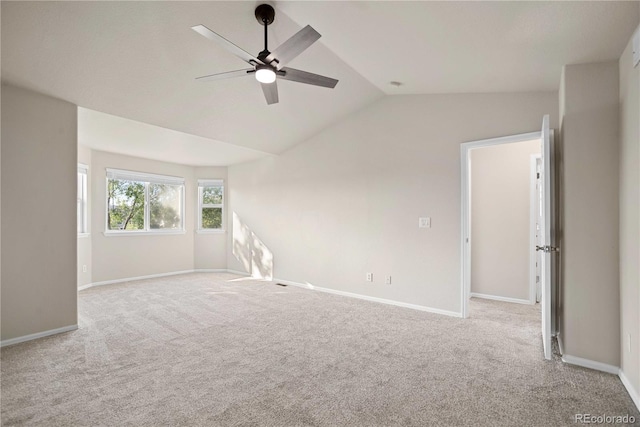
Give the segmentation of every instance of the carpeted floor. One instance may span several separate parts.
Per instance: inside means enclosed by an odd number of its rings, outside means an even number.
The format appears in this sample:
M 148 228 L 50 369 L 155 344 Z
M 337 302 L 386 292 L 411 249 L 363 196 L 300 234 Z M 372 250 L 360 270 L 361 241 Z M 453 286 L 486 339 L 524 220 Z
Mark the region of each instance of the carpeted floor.
M 535 307 L 473 299 L 470 319 L 464 320 L 302 289 L 249 280 L 229 274 L 192 274 L 88 289 L 79 294 L 80 330 L 5 348 L 1 350 L 2 425 L 76 426 L 229 426 L 252 425 L 277 426 L 373 426 L 377 425 L 462 426 L 551 426 L 574 425 L 574 413 L 633 415 L 639 421 L 639 414 L 617 376 L 543 360 L 539 328 L 539 310 Z

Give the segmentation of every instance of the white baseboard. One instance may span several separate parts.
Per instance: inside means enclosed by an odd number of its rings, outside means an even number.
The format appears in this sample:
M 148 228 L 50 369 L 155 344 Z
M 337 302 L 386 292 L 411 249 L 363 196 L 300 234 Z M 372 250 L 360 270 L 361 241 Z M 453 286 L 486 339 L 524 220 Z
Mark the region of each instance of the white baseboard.
M 438 314 L 461 318 L 462 317 L 461 313 L 439 309 L 391 300 L 359 294 L 320 287 L 307 283 L 301 283 L 275 278 L 271 281 L 275 282 L 317 291 L 339 295 L 364 300 L 391 305 L 422 311 Z
M 228 273 L 246 276 L 249 273 L 232 270 L 224 269 L 194 269 L 192 270 L 187 270 L 163 273 L 142 276 L 125 278 L 96 282 L 84 285 L 78 287 L 78 291 L 80 291 L 94 287 L 127 282 L 141 280 L 164 277 L 183 274 L 187 274 L 196 272 L 203 273 L 207 272 L 212 273 Z
M 71 331 L 79 329 L 77 325 L 70 325 L 68 326 L 54 329 L 36 333 L 23 336 L 0 341 L 0 347 L 4 347 L 24 342 L 57 334 Z
M 530 305 L 535 304 L 529 300 L 524 299 L 520 299 L 505 297 L 490 295 L 477 293 L 473 293 L 473 292 L 468 295 L 471 297 L 486 299 L 499 301 L 513 303 L 523 304 Z
M 618 375 L 620 379 L 637 408 L 640 410 L 640 395 L 636 389 L 633 386 L 622 370 L 620 368 Z
M 125 278 L 110 280 L 105 281 L 95 282 L 85 285 L 78 287 L 79 291 L 94 287 L 126 282 L 141 280 L 170 276 L 184 274 L 193 273 L 195 270 L 186 270 L 182 271 L 179 271 L 163 273 L 141 276 Z
M 619 367 L 591 360 L 565 354 L 562 357 L 562 361 L 566 363 L 596 370 L 616 375 L 618 375 L 620 370 Z

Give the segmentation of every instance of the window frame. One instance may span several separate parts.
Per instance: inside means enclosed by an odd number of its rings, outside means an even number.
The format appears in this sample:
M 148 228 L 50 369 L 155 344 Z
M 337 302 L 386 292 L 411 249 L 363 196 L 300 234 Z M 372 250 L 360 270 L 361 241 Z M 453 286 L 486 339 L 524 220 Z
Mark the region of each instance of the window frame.
M 81 214 L 78 216 L 77 214 L 77 237 L 89 237 L 88 216 L 88 166 L 79 162 L 77 165 L 77 174 L 82 176 L 82 193 L 77 199 L 77 203 L 79 203 L 81 207 Z M 81 230 L 78 231 L 78 223 L 82 223 Z
M 226 221 L 225 198 L 225 181 L 222 179 L 198 179 L 197 183 L 198 193 L 197 225 L 196 232 L 200 234 L 211 234 L 224 233 L 226 232 L 225 225 Z M 221 208 L 221 228 L 203 228 L 202 226 L 203 208 Z M 220 187 L 222 190 L 222 203 L 218 204 L 207 204 L 203 203 L 203 189 L 207 187 Z
M 185 209 L 185 195 L 186 191 L 184 178 L 180 177 L 117 169 L 106 168 L 105 191 L 105 226 L 103 234 L 107 236 L 161 235 L 166 235 L 185 234 L 186 230 Z M 108 223 L 109 213 L 108 193 L 109 189 L 109 179 L 126 180 L 136 182 L 144 183 L 144 228 L 139 230 L 111 230 Z M 180 186 L 180 213 L 181 227 L 176 229 L 154 229 L 150 228 L 149 188 L 150 184 L 162 184 Z

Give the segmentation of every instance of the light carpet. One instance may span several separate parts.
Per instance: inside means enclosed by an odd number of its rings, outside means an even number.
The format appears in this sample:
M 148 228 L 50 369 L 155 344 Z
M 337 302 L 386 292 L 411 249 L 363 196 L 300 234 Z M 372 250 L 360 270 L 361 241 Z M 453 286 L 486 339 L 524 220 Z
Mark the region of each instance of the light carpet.
M 234 275 L 200 273 L 93 288 L 79 293 L 79 330 L 1 349 L 2 425 L 74 426 L 374 426 L 378 425 L 433 426 L 551 426 L 574 425 L 574 413 L 640 416 L 617 376 L 543 359 L 538 307 L 472 299 L 471 318 L 465 320 L 266 282 L 244 279 Z

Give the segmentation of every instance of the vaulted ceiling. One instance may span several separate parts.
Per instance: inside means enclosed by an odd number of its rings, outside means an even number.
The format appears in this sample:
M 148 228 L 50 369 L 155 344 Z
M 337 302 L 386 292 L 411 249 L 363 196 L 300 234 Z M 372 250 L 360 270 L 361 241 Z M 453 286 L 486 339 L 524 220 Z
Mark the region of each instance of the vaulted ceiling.
M 126 134 L 127 122 L 123 118 L 201 137 L 179 145 L 183 155 L 173 155 L 170 142 L 155 146 L 157 156 L 189 163 L 228 164 L 282 152 L 386 94 L 540 91 L 557 91 L 562 64 L 612 60 L 617 59 L 638 22 L 639 2 L 276 2 L 276 21 L 269 27 L 270 49 L 278 46 L 305 25 L 311 24 L 323 37 L 289 65 L 341 80 L 333 90 L 279 80 L 280 103 L 267 106 L 258 83 L 251 78 L 196 83 L 195 77 L 244 68 L 246 64 L 190 29 L 202 23 L 254 55 L 263 49 L 262 28 L 254 18 L 255 2 L 2 2 L 2 70 L 2 81 L 69 101 L 87 109 L 83 114 L 89 118 L 80 133 L 81 141 L 95 148 L 127 152 Z M 153 150 L 153 131 L 148 129 L 149 149 Z M 403 83 L 398 87 L 389 85 L 390 80 Z M 101 140 L 94 135 L 103 131 Z
M 396 2 L 392 1 L 354 2 L 321 2 L 281 2 L 279 8 L 300 24 L 310 19 L 322 24 L 324 32 L 323 43 L 386 94 L 463 93 L 537 91 L 558 91 L 561 69 L 566 64 L 598 62 L 618 59 L 638 22 L 640 2 L 542 1 L 434 1 Z M 399 88 L 388 85 L 391 80 L 404 82 Z

